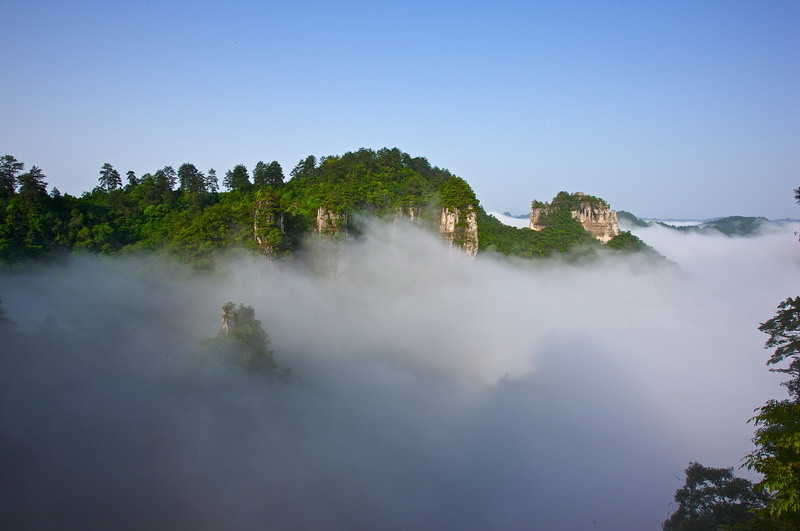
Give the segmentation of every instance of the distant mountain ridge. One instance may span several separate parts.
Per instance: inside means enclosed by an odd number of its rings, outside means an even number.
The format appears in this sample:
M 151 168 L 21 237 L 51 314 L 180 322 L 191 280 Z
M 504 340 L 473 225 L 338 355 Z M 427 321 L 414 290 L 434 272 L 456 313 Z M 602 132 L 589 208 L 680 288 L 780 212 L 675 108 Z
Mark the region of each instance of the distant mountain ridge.
M 800 223 L 800 220 L 770 220 L 765 217 L 757 216 L 730 216 L 701 220 L 691 224 L 687 224 L 690 220 L 665 219 L 657 220 L 640 218 L 629 212 L 623 211 L 617 211 L 620 225 L 628 228 L 645 227 L 656 225 L 681 232 L 707 234 L 721 233 L 727 236 L 745 237 L 754 235 L 766 228 L 772 226 L 779 226 L 785 223 Z M 678 222 L 684 224 L 678 225 L 669 222 Z

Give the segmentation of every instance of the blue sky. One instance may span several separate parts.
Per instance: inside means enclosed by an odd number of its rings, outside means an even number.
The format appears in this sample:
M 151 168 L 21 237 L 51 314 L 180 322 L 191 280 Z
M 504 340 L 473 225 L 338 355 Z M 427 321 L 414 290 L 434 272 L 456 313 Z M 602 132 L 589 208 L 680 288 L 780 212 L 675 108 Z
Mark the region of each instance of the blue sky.
M 237 163 L 278 160 L 287 172 L 305 155 L 334 155 L 364 147 L 396 147 L 467 178 L 487 209 L 526 213 L 532 199 L 548 200 L 560 190 L 589 192 L 639 216 L 701 218 L 727 215 L 800 216 L 791 194 L 800 181 L 800 2 L 353 2 L 49 2 L 0 0 L 4 31 L 0 35 L 0 61 L 4 74 L 0 89 L 0 150 L 44 169 L 50 185 L 75 195 L 94 187 L 103 162 L 140 174 L 187 161 L 222 174 Z

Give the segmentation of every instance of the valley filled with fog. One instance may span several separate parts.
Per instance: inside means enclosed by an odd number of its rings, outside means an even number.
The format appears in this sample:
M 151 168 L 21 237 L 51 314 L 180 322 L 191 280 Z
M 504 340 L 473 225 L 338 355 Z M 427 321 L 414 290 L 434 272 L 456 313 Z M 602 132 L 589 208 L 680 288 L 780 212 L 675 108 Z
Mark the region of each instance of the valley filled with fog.
M 758 324 L 772 317 L 779 302 L 797 294 L 800 248 L 792 224 L 770 227 L 753 238 L 687 234 L 657 226 L 632 231 L 667 259 L 609 253 L 589 263 L 555 259 L 528 261 L 483 254 L 472 260 L 412 224 L 375 224 L 358 239 L 316 242 L 308 255 L 287 263 L 229 255 L 213 273 L 201 273 L 162 258 L 73 256 L 66 262 L 0 273 L 2 308 L 16 326 L 4 333 L 0 369 L 0 491 L 9 528 L 114 528 L 121 522 L 134 528 L 249 529 L 657 529 L 673 509 L 670 502 L 689 460 L 716 467 L 737 467 L 752 448 L 750 417 L 767 399 L 786 396 L 778 375 L 769 372 Z M 221 363 L 197 369 L 196 352 L 219 328 L 220 309 L 227 300 L 252 306 L 270 338 L 278 365 L 292 369 L 290 382 L 263 380 Z

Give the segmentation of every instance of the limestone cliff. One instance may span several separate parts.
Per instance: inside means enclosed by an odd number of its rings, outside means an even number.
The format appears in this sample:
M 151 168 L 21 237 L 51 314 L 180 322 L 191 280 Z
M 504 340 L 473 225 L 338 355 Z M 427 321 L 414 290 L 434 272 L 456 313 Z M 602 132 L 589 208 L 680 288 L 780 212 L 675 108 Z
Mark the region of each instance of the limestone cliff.
M 227 302 L 222 309 L 220 335 L 230 335 L 239 327 L 245 323 L 255 321 L 255 315 L 254 308 L 240 303 L 238 309 L 233 302 Z
M 412 222 L 416 223 L 420 221 L 420 207 L 416 206 L 409 206 L 405 207 L 397 207 L 395 211 L 394 220 L 398 221 L 402 219 L 407 219 Z
M 459 247 L 470 256 L 474 256 L 477 254 L 479 245 L 478 236 L 478 228 L 476 210 L 472 205 L 465 208 L 442 208 L 439 223 L 439 229 L 442 237 L 452 245 Z
M 620 233 L 616 211 L 611 210 L 609 205 L 601 199 L 579 193 L 570 195 L 562 192 L 554 199 L 553 204 L 533 201 L 530 216 L 530 228 L 537 231 L 544 229 L 546 217 L 557 208 L 568 208 L 572 217 L 581 223 L 584 229 L 596 239 L 604 244 Z
M 267 256 L 273 256 L 278 252 L 284 240 L 285 233 L 284 224 L 284 214 L 280 207 L 280 203 L 277 197 L 269 194 L 262 194 L 257 199 L 255 204 L 254 223 L 254 236 L 262 252 Z
M 322 235 L 328 235 L 347 234 L 347 216 L 346 212 L 337 212 L 323 207 L 319 207 L 316 220 L 315 233 Z

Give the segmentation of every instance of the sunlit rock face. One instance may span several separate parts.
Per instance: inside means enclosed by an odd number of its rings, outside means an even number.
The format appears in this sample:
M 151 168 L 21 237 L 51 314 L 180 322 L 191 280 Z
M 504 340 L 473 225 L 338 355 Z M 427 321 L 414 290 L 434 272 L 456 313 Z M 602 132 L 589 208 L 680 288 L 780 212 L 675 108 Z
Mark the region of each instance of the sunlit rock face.
M 337 212 L 320 206 L 317 213 L 316 225 L 315 232 L 321 235 L 334 235 L 347 233 L 347 214 L 344 212 Z
M 587 195 L 580 193 L 576 193 L 577 203 L 570 209 L 570 213 L 573 218 L 580 222 L 584 229 L 596 239 L 604 244 L 620 233 L 617 214 L 605 201 L 594 198 L 581 201 Z M 537 231 L 544 229 L 543 219 L 551 212 L 553 207 L 548 203 L 533 201 L 530 216 L 530 228 Z
M 572 211 L 572 216 L 576 219 L 583 225 L 584 229 L 601 242 L 605 243 L 620 233 L 616 211 L 611 210 L 607 204 L 605 206 L 599 207 L 591 205 L 581 205 L 577 211 Z
M 470 256 L 475 256 L 478 251 L 478 232 L 477 215 L 474 208 L 471 206 L 467 208 L 442 208 L 439 225 L 440 232 L 443 238 L 452 245 L 459 247 Z

